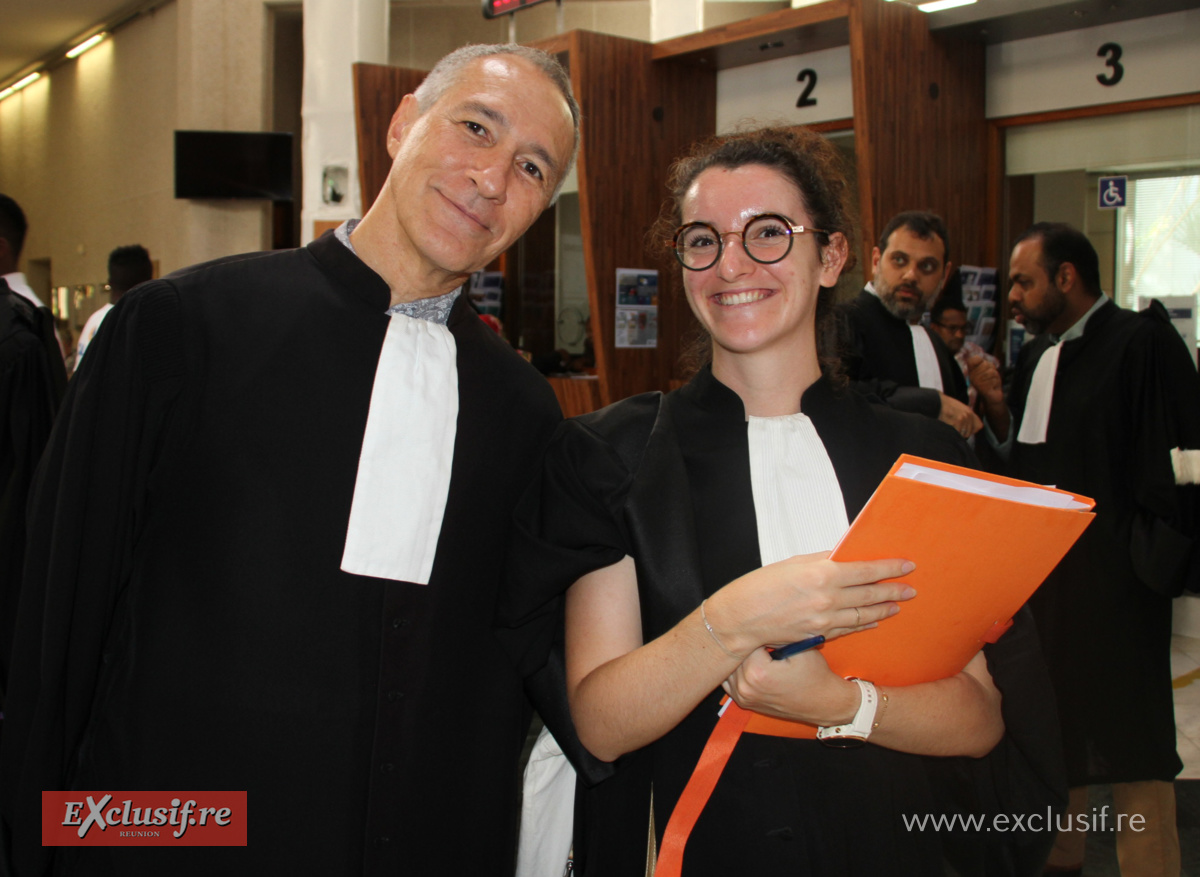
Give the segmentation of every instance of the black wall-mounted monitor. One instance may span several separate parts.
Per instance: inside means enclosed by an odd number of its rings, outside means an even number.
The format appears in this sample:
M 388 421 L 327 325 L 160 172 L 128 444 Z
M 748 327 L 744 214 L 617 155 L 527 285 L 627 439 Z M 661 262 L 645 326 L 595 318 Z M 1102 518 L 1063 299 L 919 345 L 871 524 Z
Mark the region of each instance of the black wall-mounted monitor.
M 292 170 L 292 134 L 266 132 L 192 131 L 175 131 L 175 198 L 209 198 L 264 199 L 275 201 L 289 201 L 293 199 Z

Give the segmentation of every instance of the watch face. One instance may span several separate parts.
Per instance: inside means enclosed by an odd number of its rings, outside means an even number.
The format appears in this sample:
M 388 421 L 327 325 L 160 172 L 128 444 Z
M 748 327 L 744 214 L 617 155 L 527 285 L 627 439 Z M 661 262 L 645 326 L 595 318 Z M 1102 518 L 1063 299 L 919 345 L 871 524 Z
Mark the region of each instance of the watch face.
M 490 19 L 514 12 L 524 8 L 548 1 L 546 0 L 483 0 L 482 7 L 483 17 Z

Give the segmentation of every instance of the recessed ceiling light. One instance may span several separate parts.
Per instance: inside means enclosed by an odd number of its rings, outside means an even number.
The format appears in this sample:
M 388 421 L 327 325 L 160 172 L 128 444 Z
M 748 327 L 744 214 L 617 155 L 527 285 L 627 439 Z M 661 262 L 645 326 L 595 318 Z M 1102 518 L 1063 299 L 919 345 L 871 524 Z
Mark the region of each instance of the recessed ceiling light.
M 96 34 L 72 48 L 66 54 L 67 58 L 75 58 L 82 54 L 103 40 L 107 34 L 104 32 Z
M 24 77 L 2 91 L 0 91 L 0 100 L 4 99 L 15 92 L 20 90 L 41 78 L 42 74 L 39 70 Z
M 937 12 L 961 6 L 973 4 L 977 0 L 932 0 L 932 2 L 927 2 L 918 4 L 918 9 L 923 12 L 930 13 Z

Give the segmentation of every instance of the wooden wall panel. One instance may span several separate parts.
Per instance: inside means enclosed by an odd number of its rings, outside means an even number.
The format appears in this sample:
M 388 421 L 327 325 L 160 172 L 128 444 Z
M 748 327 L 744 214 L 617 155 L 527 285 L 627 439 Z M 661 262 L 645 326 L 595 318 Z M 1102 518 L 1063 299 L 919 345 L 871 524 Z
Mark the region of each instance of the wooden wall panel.
M 985 213 L 987 190 L 987 123 L 985 117 L 984 44 L 930 34 L 925 14 L 905 4 L 870 0 L 851 0 L 849 11 L 856 143 L 864 240 L 862 251 L 868 274 L 873 240 L 891 215 L 906 209 L 931 209 L 946 219 L 950 240 L 950 257 L 956 264 L 980 264 L 990 249 L 986 242 Z
M 550 376 L 547 379 L 553 389 L 565 417 L 573 417 L 588 413 L 601 407 L 598 385 L 598 379 L 590 377 L 572 377 Z
M 356 62 L 353 66 L 353 76 L 360 189 L 363 214 L 368 209 L 381 189 L 391 166 L 391 160 L 387 153 L 386 142 L 388 125 L 402 98 L 416 89 L 425 78 L 427 71 Z
M 678 291 L 674 273 L 647 254 L 646 237 L 664 199 L 667 164 L 693 140 L 715 130 L 715 72 L 664 62 L 652 63 L 649 43 L 580 31 L 572 33 L 569 51 L 572 82 L 584 116 L 579 166 L 581 225 L 601 399 L 606 404 L 646 390 L 668 388 L 678 358 L 680 336 L 690 317 L 686 302 Z M 658 347 L 654 349 L 615 349 L 616 268 L 660 268 Z
M 999 126 L 989 122 L 987 127 L 986 142 L 987 154 L 986 173 L 985 220 L 985 251 L 982 265 L 998 265 L 1002 255 L 1006 258 L 1002 227 L 1003 199 L 1005 172 L 1005 133 Z
M 653 106 L 663 107 L 663 117 L 652 130 L 653 182 L 651 197 L 655 219 L 667 197 L 667 173 L 671 163 L 700 138 L 712 135 L 716 129 L 716 71 L 698 69 L 692 65 L 669 61 L 659 61 L 654 64 L 658 97 Z M 660 264 L 660 367 L 658 389 L 669 390 L 682 375 L 679 362 L 685 341 L 692 334 L 696 324 L 682 285 L 682 271 L 673 257 L 668 257 L 664 266 Z

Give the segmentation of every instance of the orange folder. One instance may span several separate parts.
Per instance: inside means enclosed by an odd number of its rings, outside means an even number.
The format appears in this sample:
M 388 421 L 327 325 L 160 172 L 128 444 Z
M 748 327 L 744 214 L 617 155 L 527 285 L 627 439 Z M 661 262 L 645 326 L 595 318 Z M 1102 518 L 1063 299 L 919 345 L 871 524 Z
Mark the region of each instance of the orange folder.
M 905 462 L 1003 485 L 1037 488 L 1041 486 L 909 455 L 901 455 L 830 556 L 839 561 L 903 558 L 915 562 L 916 570 L 898 580 L 912 585 L 918 596 L 901 604 L 900 612 L 875 628 L 834 639 L 819 648 L 833 670 L 841 675 L 861 677 L 885 686 L 907 685 L 949 677 L 961 671 L 977 651 L 1007 630 L 1012 618 L 1072 546 L 1094 517 L 1092 499 L 1052 488 L 1041 489 L 1066 496 L 1086 507 L 1082 509 L 1051 508 L 987 496 L 896 476 Z M 746 728 L 747 732 L 781 734 L 780 721 L 755 714 Z M 793 728 L 786 736 L 815 737 L 813 726 L 787 721 Z

